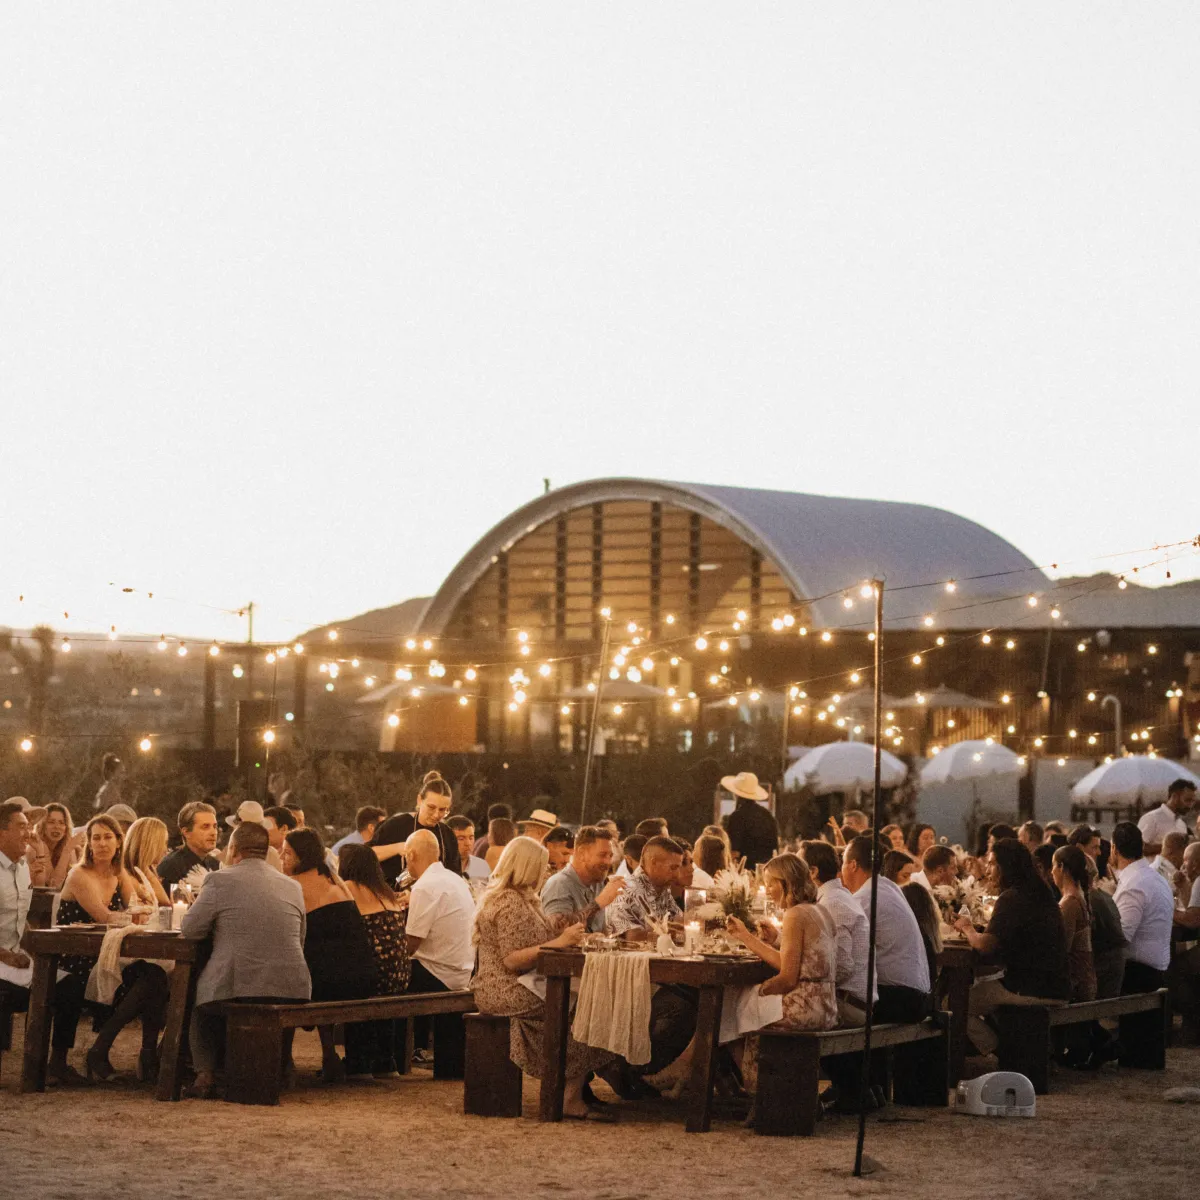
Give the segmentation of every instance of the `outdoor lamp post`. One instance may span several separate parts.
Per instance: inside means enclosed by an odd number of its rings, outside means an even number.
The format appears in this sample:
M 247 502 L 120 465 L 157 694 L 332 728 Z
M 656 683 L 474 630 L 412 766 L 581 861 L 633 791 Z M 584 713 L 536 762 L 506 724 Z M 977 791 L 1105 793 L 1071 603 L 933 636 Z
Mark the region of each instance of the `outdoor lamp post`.
M 1119 757 L 1122 752 L 1122 709 L 1120 700 L 1114 695 L 1110 694 L 1104 696 L 1100 703 L 1102 709 L 1111 703 L 1114 709 L 1115 734 L 1114 757 Z

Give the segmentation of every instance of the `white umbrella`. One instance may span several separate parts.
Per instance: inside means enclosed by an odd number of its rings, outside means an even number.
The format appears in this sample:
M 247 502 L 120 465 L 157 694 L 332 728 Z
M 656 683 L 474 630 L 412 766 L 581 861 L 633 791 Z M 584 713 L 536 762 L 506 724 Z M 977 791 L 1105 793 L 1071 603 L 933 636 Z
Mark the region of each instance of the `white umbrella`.
M 838 792 L 855 792 L 868 790 L 874 786 L 874 745 L 858 742 L 835 742 L 815 747 L 787 769 L 784 780 L 785 788 L 796 790 L 807 785 L 816 796 Z M 881 787 L 888 788 L 899 786 L 909 770 L 902 760 L 884 750 L 881 754 Z
M 1113 805 L 1131 805 L 1137 802 L 1162 802 L 1166 800 L 1169 785 L 1177 779 L 1185 779 L 1200 787 L 1200 778 L 1170 759 L 1146 755 L 1130 755 L 1099 766 L 1078 781 L 1070 790 L 1074 802 Z
M 952 782 L 962 780 L 976 780 L 991 776 L 1018 775 L 1024 771 L 1024 764 L 1015 752 L 997 743 L 978 740 L 965 740 L 946 747 L 927 761 L 920 771 L 922 784 Z

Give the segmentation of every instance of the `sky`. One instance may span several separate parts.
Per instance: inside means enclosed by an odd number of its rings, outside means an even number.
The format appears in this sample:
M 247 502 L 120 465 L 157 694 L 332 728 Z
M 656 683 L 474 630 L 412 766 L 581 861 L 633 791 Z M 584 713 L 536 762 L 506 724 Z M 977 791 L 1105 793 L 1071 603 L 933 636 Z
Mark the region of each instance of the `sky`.
M 246 622 L 225 611 L 256 601 L 256 637 L 276 639 L 433 590 L 478 536 L 551 482 L 629 475 L 911 501 L 946 507 L 991 527 L 1039 562 L 1076 562 L 1200 534 L 1193 470 L 1200 352 L 1200 85 L 1194 63 L 1200 8 L 1186 3 L 571 4 L 555 3 L 90 5 L 5 4 L 0 11 L 0 529 L 0 623 L 240 638 Z M 1194 554 L 1172 565 L 1175 579 L 1200 574 Z

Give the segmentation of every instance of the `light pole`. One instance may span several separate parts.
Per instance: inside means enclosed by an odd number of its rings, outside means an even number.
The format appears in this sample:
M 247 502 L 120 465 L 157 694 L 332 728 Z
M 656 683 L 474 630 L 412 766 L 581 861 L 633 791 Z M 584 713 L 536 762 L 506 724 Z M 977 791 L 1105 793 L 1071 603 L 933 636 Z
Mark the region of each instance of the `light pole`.
M 1115 733 L 1115 740 L 1114 757 L 1119 757 L 1122 753 L 1123 748 L 1122 733 L 1122 709 L 1120 700 L 1114 695 L 1110 694 L 1104 696 L 1101 702 L 1101 709 L 1111 703 L 1114 709 Z

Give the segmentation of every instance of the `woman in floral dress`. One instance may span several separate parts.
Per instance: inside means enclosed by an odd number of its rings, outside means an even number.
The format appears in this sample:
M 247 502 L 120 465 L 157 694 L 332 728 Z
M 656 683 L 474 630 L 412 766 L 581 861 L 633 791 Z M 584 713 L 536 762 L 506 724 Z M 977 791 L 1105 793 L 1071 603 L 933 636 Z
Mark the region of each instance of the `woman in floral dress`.
M 478 966 L 471 986 L 480 1012 L 510 1016 L 510 1059 L 526 1073 L 539 1078 L 545 1068 L 543 1057 L 544 1001 L 521 982 L 519 977 L 535 967 L 541 950 L 570 948 L 579 944 L 585 929 L 583 923 L 574 923 L 556 935 L 556 923 L 542 912 L 538 892 L 547 872 L 548 853 L 538 841 L 519 836 L 504 847 L 476 917 L 475 940 L 478 950 Z M 586 1105 L 582 1090 L 587 1075 L 605 1066 L 614 1057 L 610 1052 L 583 1045 L 568 1035 L 563 1116 L 574 1119 L 606 1120 L 610 1117 Z

